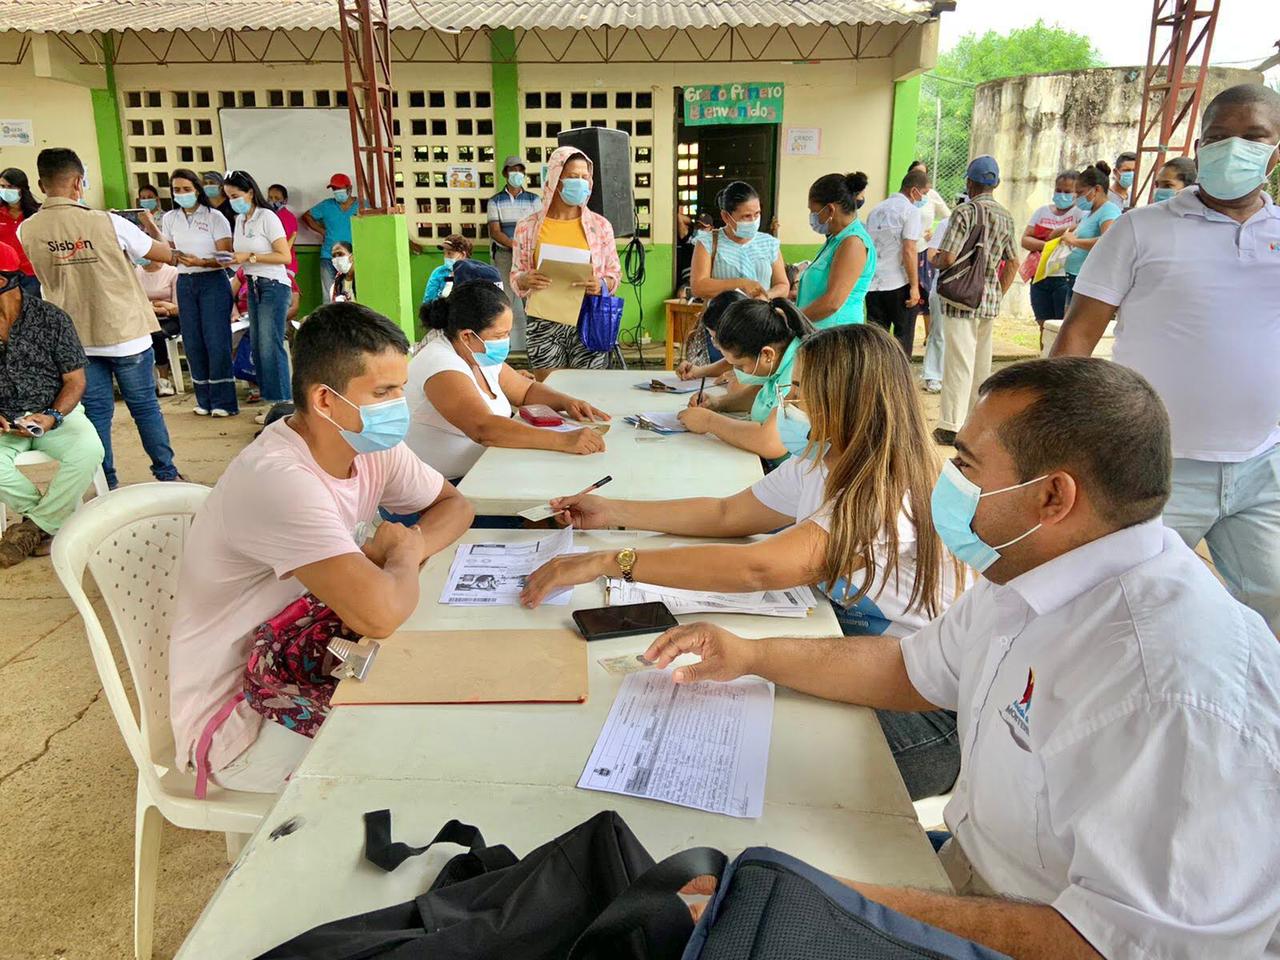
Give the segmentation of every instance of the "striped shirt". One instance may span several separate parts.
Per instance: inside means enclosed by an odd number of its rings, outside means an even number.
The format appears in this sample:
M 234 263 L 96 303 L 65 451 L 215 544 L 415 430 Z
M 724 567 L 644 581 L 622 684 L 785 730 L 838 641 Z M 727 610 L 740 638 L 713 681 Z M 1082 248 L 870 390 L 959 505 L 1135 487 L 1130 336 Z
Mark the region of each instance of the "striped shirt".
M 514 197 L 504 188 L 488 199 L 487 206 L 487 218 L 490 223 L 498 223 L 503 233 L 513 240 L 517 222 L 541 208 L 541 199 L 537 194 L 523 189 Z M 491 252 L 496 252 L 498 244 L 492 243 Z
M 992 319 L 998 316 L 1003 295 L 999 280 L 999 271 L 1003 261 L 1017 262 L 1019 257 L 1015 239 L 1015 231 L 1013 219 L 1009 211 L 989 194 L 982 194 L 973 200 L 961 205 L 953 212 L 947 232 L 939 247 L 941 251 L 958 256 L 977 223 L 976 203 L 983 203 L 987 222 L 986 278 L 983 300 L 978 309 L 974 311 L 944 300 L 943 309 L 947 316 L 983 319 Z
M 716 255 L 711 267 L 710 278 L 720 280 L 743 278 L 754 280 L 759 283 L 767 290 L 772 286 L 772 269 L 780 251 L 780 241 L 768 233 L 757 233 L 746 243 L 739 244 L 721 233 L 716 246 Z M 699 231 L 695 237 L 695 243 L 704 248 L 710 254 L 712 247 L 712 234 L 708 231 Z

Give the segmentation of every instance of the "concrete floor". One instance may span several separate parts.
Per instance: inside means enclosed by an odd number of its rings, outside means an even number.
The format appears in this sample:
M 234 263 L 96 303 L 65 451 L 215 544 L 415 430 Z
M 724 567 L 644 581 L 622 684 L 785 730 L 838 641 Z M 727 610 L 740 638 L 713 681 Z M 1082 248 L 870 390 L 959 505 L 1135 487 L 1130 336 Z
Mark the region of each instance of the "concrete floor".
M 34 558 L 0 574 L 0 681 L 6 694 L 0 701 L 0 860 L 0 956 L 8 960 L 125 958 L 132 956 L 132 882 L 135 770 L 104 698 L 79 620 L 46 558 Z M 165 824 L 156 909 L 155 957 L 172 957 L 226 870 L 224 841 L 221 835 L 176 829 Z M 250 441 L 257 428 L 249 415 L 220 421 L 192 416 L 193 396 L 161 400 L 180 471 L 191 481 L 213 485 L 230 459 Z M 119 405 L 113 434 L 116 460 L 122 484 L 149 481 L 147 461 L 125 407 Z M 998 354 L 1014 355 L 1030 352 L 1003 336 Z M 930 421 L 937 419 L 937 398 L 921 393 Z

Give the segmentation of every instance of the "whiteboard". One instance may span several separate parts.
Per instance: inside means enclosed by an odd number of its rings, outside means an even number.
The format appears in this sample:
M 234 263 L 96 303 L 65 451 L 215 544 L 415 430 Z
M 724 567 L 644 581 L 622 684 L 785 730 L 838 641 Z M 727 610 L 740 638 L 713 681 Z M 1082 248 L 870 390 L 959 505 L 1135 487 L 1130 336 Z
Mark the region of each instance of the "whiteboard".
M 321 237 L 301 224 L 302 214 L 331 195 L 327 188 L 330 176 L 341 171 L 355 181 L 350 119 L 347 109 L 281 108 L 228 108 L 218 111 L 227 170 L 242 169 L 251 174 L 265 193 L 271 183 L 282 183 L 289 192 L 288 207 L 299 219 L 298 244 L 320 244 Z

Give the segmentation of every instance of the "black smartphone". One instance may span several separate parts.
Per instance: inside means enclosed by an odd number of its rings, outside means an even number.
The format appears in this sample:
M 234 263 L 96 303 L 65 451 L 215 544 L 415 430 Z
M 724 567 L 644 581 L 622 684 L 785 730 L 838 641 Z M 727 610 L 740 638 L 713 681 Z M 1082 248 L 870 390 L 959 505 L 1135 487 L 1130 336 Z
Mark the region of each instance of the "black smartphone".
M 677 621 L 663 602 L 647 602 L 642 603 L 596 608 L 574 611 L 572 616 L 582 635 L 589 641 L 659 632 L 678 625 Z

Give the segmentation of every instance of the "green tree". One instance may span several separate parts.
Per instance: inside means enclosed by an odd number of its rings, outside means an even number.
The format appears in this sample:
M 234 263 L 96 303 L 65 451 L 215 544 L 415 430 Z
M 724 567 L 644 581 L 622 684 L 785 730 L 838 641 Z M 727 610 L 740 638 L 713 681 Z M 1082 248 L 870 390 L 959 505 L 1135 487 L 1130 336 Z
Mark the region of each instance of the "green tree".
M 1105 65 L 1089 37 L 1038 20 L 1035 24 L 1003 34 L 991 31 L 963 36 L 953 49 L 939 56 L 937 68 L 927 75 L 923 85 L 917 143 L 918 156 L 930 163 L 937 189 L 949 200 L 964 187 L 963 173 L 968 161 L 969 139 L 976 85 L 992 80 L 1029 74 L 1093 68 Z M 893 178 L 906 172 L 893 171 Z

